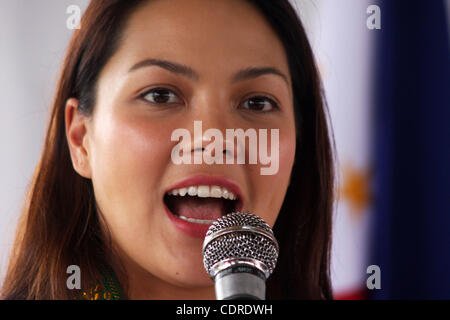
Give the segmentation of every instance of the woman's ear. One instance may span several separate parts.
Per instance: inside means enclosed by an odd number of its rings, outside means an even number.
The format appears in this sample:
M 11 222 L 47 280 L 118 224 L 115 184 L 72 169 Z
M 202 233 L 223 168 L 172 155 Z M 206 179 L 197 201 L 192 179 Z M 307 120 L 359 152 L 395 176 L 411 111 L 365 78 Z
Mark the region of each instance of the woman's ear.
M 75 171 L 83 177 L 87 178 L 91 178 L 91 172 L 88 144 L 89 146 L 88 126 L 87 126 L 89 118 L 82 114 L 78 109 L 79 101 L 73 97 L 67 100 L 65 107 L 65 118 L 66 138 L 68 142 L 72 163 Z

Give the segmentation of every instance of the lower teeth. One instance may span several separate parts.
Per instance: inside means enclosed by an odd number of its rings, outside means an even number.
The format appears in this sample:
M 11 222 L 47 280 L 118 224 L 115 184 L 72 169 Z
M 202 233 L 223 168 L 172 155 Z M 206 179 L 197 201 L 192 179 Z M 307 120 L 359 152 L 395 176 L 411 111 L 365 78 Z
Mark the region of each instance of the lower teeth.
M 179 216 L 180 219 L 190 222 L 194 223 L 205 224 L 211 224 L 215 222 L 215 220 L 206 220 L 191 218 L 186 217 L 182 216 Z

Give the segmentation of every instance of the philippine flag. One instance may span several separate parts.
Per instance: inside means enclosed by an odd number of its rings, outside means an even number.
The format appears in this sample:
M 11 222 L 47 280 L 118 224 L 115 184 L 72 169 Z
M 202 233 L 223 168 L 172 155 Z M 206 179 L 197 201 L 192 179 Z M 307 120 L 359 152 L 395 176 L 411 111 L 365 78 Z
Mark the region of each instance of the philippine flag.
M 450 0 L 413 0 L 408 2 L 399 0 L 298 0 L 293 2 L 302 17 L 315 52 L 322 76 L 337 147 L 338 199 L 334 220 L 331 271 L 335 299 L 414 299 L 429 298 L 448 299 L 450 295 L 450 66 L 449 34 Z
M 307 30 L 321 74 L 335 138 L 338 163 L 336 169 L 338 175 L 337 188 L 338 201 L 333 221 L 333 238 L 331 268 L 331 275 L 335 299 L 364 299 L 366 295 L 366 286 L 370 223 L 372 218 L 372 195 L 371 186 L 373 173 L 372 150 L 372 127 L 371 116 L 372 110 L 373 66 L 376 30 L 367 28 L 367 9 L 373 1 L 361 0 L 332 0 L 310 1 L 298 0 L 295 4 Z

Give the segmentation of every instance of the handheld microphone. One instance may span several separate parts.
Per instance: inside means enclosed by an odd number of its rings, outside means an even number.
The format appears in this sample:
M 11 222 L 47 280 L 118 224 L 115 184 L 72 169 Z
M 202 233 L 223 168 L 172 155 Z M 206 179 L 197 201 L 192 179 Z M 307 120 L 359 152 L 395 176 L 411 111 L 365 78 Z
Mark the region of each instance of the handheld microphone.
M 212 224 L 206 234 L 203 244 L 203 262 L 206 270 L 215 283 L 215 292 L 217 300 L 265 300 L 266 280 L 271 274 L 276 266 L 279 250 L 278 244 L 268 224 L 261 218 L 249 213 L 234 212 L 222 217 Z

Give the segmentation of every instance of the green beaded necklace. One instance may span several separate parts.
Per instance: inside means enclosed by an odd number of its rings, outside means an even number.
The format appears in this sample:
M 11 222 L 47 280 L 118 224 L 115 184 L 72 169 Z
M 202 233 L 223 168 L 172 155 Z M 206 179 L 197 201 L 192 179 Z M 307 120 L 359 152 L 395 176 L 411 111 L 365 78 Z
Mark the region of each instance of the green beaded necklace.
M 107 269 L 103 272 L 102 285 L 97 285 L 93 288 L 87 291 L 83 291 L 78 299 L 85 300 L 125 300 L 125 295 L 124 295 L 120 284 L 113 270 L 111 269 Z

